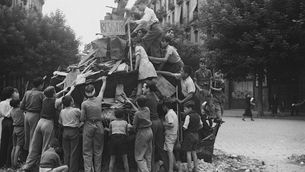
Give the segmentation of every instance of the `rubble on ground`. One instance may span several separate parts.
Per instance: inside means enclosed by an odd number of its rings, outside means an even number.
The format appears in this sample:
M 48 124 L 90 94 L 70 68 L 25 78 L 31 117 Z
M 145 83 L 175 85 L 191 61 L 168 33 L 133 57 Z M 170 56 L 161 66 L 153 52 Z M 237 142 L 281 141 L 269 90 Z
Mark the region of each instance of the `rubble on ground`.
M 288 158 L 291 162 L 301 165 L 305 166 L 305 154 L 299 155 L 294 154 L 289 157 Z

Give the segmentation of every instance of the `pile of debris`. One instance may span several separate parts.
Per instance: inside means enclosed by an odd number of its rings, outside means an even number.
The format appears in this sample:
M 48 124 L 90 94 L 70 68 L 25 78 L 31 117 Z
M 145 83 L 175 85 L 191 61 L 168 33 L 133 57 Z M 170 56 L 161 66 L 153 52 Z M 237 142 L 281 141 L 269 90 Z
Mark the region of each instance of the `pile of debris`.
M 215 149 L 214 151 L 213 162 L 211 163 L 204 162 L 204 160 L 199 160 L 198 171 L 203 172 L 258 172 L 263 171 L 265 167 L 265 163 L 256 159 L 252 159 L 244 156 L 227 154 L 224 152 L 220 150 Z M 183 162 L 183 171 L 187 171 L 187 164 Z
M 299 155 L 294 154 L 289 157 L 288 158 L 291 162 L 299 165 L 305 166 L 305 154 Z

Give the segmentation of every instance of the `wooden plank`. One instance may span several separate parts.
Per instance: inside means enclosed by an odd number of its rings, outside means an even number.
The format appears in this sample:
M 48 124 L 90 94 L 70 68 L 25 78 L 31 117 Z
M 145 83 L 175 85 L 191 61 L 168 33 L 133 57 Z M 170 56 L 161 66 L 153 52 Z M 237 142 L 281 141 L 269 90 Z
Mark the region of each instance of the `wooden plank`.
M 160 74 L 156 80 L 156 85 L 158 89 L 161 93 L 162 95 L 166 97 L 170 97 L 176 92 L 176 88 L 168 81 L 162 76 Z
M 117 61 L 108 73 L 108 75 L 111 75 L 118 67 L 122 61 L 123 60 L 118 60 L 120 61 Z

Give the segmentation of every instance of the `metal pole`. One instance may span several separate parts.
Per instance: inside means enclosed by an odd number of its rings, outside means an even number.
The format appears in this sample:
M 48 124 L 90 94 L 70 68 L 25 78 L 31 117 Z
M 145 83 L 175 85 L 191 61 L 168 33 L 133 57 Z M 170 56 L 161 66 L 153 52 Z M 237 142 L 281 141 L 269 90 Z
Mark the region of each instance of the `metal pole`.
M 131 41 L 131 35 L 130 31 L 131 33 L 130 28 L 130 24 L 128 21 L 128 33 L 129 45 L 129 49 L 130 63 L 131 71 L 133 71 L 132 56 L 132 51 L 131 44 L 132 46 Z

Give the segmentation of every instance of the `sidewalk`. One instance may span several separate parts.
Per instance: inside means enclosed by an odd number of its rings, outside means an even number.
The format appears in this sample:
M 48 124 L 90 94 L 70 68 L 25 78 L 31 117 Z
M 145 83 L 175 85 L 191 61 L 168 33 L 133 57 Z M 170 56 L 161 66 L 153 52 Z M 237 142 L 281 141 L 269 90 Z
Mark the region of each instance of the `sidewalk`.
M 252 113 L 254 118 L 271 119 L 277 119 L 294 120 L 305 120 L 305 116 L 304 114 L 300 114 L 297 116 L 291 116 L 289 112 L 285 112 L 279 113 L 275 116 L 272 116 L 271 112 L 265 111 L 263 117 L 258 117 L 258 112 L 253 110 Z M 242 114 L 244 113 L 244 109 L 227 109 L 229 110 L 224 110 L 224 117 L 238 117 L 242 118 Z

